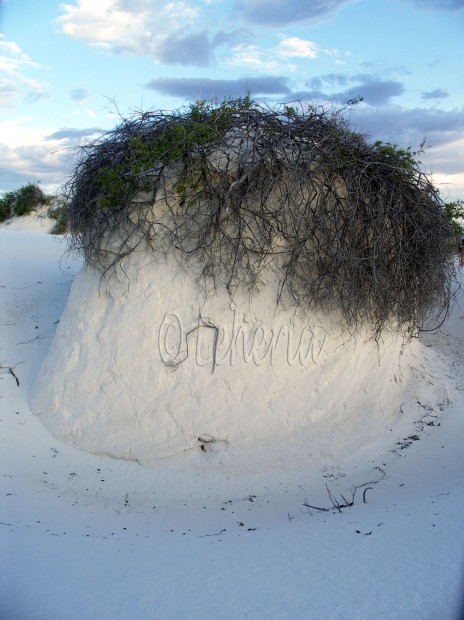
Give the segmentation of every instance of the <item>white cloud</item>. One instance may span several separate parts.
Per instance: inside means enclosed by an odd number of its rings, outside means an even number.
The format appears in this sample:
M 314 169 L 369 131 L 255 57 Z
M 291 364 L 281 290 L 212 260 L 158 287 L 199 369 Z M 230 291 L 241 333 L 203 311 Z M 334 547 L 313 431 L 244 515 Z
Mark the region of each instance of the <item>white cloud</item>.
M 180 1 L 181 2 L 171 2 L 167 4 L 164 12 L 165 16 L 172 20 L 175 27 L 180 28 L 193 23 L 199 15 L 199 10 L 190 5 L 189 3 Z M 162 1 L 161 6 L 165 5 Z
M 40 65 L 32 60 L 27 54 L 23 53 L 20 47 L 15 42 L 9 41 L 5 41 L 3 35 L 0 33 L 0 70 L 10 74 L 15 75 L 19 69 L 26 67 L 33 68 L 40 68 Z
M 462 166 L 462 161 L 464 161 L 464 139 L 455 132 L 449 132 L 448 140 L 426 151 L 426 156 L 435 169 L 439 170 L 444 174 L 452 176 L 460 175 L 463 179 Z
M 226 65 L 240 67 L 257 71 L 266 72 L 293 72 L 297 70 L 298 66 L 290 61 L 290 59 L 310 60 L 314 60 L 318 58 L 322 55 L 337 56 L 339 52 L 335 50 L 324 49 L 313 41 L 296 37 L 288 37 L 284 35 L 280 35 L 280 41 L 276 47 L 268 48 L 260 48 L 255 45 L 238 45 L 232 48 L 232 55 L 229 55 L 224 61 Z
M 464 173 L 451 174 L 436 172 L 432 177 L 432 182 L 439 190 L 441 198 L 446 202 L 449 202 L 463 199 L 464 193 Z
M 145 12 L 136 13 L 119 9 L 117 0 L 101 0 L 97 3 L 92 0 L 78 0 L 77 5 L 67 4 L 62 5 L 63 15 L 57 18 L 57 22 L 65 35 L 97 44 L 107 44 L 112 43 L 120 45 L 130 42 L 132 47 L 137 48 L 144 45 L 144 41 L 147 35 L 145 26 L 148 16 Z
M 21 53 L 21 51 L 19 47 L 16 43 L 3 40 L 3 36 L 4 35 L 0 34 L 0 50 L 1 50 L 9 54 L 16 55 L 22 54 Z
M 281 40 L 275 52 L 280 56 L 285 58 L 292 57 L 309 58 L 313 59 L 318 57 L 320 54 L 320 46 L 312 41 L 303 39 L 296 37 L 290 37 L 282 36 Z
M 199 11 L 188 2 L 176 1 L 167 3 L 162 0 L 137 0 L 129 2 L 125 0 L 77 0 L 76 4 L 64 4 L 60 7 L 64 13 L 56 20 L 64 35 L 82 40 L 109 53 L 141 55 L 156 55 L 156 47 L 168 35 L 176 30 L 190 26 L 197 18 Z
M 4 122 L 0 122 L 0 191 L 9 191 L 29 182 L 42 182 L 50 187 L 50 191 L 54 191 L 64 183 L 71 173 L 75 163 L 73 159 L 75 152 L 75 148 L 80 142 L 81 135 L 85 135 L 85 130 L 76 133 L 76 139 L 63 142 L 59 137 L 50 139 L 56 128 L 35 126 L 33 116 L 19 116 Z
M 272 50 L 260 50 L 257 46 L 251 45 L 235 46 L 232 51 L 232 56 L 227 57 L 224 61 L 227 66 L 240 67 L 246 70 L 250 70 L 262 72 L 279 72 L 283 70 L 295 70 L 296 66 L 286 63 L 285 65 L 275 60 L 276 56 Z
M 30 116 L 19 116 L 0 123 L 0 136 L 2 141 L 14 148 L 20 146 L 26 145 L 42 140 L 42 132 L 32 124 L 34 118 Z
M 0 142 L 0 192 L 10 191 L 30 182 L 40 182 L 45 184 L 46 191 L 55 191 L 64 184 L 70 174 L 72 166 L 71 149 L 53 149 L 50 145 L 40 144 L 31 144 L 14 148 L 9 145 Z
M 2 95 L 0 106 L 6 108 L 14 107 L 20 98 L 30 101 L 34 101 L 48 94 L 44 84 L 33 78 L 27 77 L 26 72 L 31 69 L 34 70 L 42 68 L 39 64 L 35 62 L 26 54 L 21 49 L 15 42 L 4 40 L 4 36 L 0 34 L 0 91 Z

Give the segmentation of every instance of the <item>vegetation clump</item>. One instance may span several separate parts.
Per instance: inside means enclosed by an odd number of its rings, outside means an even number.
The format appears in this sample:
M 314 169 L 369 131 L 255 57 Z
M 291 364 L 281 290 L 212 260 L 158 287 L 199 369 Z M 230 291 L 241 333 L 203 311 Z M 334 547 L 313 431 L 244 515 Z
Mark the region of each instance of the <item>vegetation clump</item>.
M 445 207 L 447 214 L 450 219 L 452 223 L 454 233 L 458 238 L 464 235 L 464 200 L 455 200 L 457 201 L 445 203 Z
M 239 287 L 256 288 L 271 269 L 276 275 L 278 301 L 305 309 L 339 310 L 350 332 L 366 324 L 377 338 L 386 327 L 412 335 L 431 319 L 438 321 L 448 312 L 453 271 L 453 226 L 436 189 L 421 169 L 414 152 L 381 142 L 370 144 L 365 137 L 351 130 L 344 110 L 330 110 L 316 106 L 282 106 L 272 109 L 255 104 L 247 97 L 217 103 L 201 101 L 177 112 L 144 112 L 124 121 L 115 129 L 84 149 L 67 189 L 67 207 L 72 247 L 82 252 L 88 264 L 106 273 L 119 265 L 138 247 L 156 255 L 174 252 L 181 260 L 202 265 L 202 275 L 233 293 Z
M 29 183 L 15 190 L 5 193 L 0 199 L 0 222 L 15 215 L 20 216 L 26 215 L 41 206 L 49 204 L 51 198 L 46 196 L 38 184 L 33 183 Z
M 0 223 L 9 218 L 12 217 L 12 204 L 14 199 L 12 191 L 6 193 L 0 197 Z
M 56 196 L 52 202 L 48 211 L 48 217 L 56 221 L 50 231 L 50 234 L 56 235 L 60 235 L 64 234 L 68 232 L 68 214 L 67 209 L 60 196 Z

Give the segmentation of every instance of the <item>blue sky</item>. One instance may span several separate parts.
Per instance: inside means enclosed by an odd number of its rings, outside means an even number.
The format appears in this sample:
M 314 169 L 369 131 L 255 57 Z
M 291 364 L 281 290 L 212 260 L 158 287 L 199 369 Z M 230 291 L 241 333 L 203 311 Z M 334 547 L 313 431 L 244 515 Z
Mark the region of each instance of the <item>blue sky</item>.
M 358 95 L 365 98 L 350 114 L 353 128 L 381 140 L 416 149 L 425 138 L 427 149 L 420 159 L 446 201 L 464 197 L 464 0 L 72 0 L 62 3 L 51 0 L 0 0 L 0 191 L 12 190 L 27 182 L 42 182 L 46 191 L 55 191 L 66 181 L 75 164 L 75 147 L 114 127 L 121 118 L 141 109 L 176 109 L 199 97 L 239 96 L 250 90 L 255 99 L 269 104 L 297 100 L 337 106 Z

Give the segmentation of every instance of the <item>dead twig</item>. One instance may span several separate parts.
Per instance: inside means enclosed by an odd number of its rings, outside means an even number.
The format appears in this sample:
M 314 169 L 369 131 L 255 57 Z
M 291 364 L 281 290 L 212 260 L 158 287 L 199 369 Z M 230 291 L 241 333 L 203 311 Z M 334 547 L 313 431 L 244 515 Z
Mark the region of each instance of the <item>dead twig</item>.
M 8 373 L 12 375 L 16 382 L 16 384 L 19 388 L 20 384 L 19 380 L 18 378 L 14 371 L 14 368 L 15 370 L 17 364 L 14 366 L 13 367 L 0 365 L 0 369 L 2 370 L 6 370 Z
M 331 490 L 326 482 L 326 487 L 328 495 L 332 505 L 331 507 L 322 507 L 309 504 L 307 499 L 302 503 L 306 508 L 325 512 L 336 509 L 339 512 L 346 508 L 352 507 L 354 505 L 356 493 L 358 489 L 363 489 L 363 503 L 367 503 L 366 498 L 367 490 L 372 490 L 374 486 L 366 486 L 369 485 L 374 485 L 379 483 L 386 475 L 384 470 L 379 467 L 375 467 L 375 469 L 379 470 L 383 477 L 378 480 L 374 480 L 358 485 L 353 486 L 350 490 L 351 498 L 347 499 L 341 492 L 340 495 L 341 500 L 338 499 Z

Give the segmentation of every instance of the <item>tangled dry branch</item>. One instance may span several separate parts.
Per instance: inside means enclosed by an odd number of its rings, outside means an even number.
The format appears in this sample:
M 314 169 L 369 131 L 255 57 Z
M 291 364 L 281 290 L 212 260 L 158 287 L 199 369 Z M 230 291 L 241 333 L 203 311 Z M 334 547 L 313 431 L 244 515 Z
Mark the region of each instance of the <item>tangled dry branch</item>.
M 420 327 L 447 314 L 454 266 L 451 258 L 452 228 L 437 191 L 408 150 L 403 151 L 389 145 L 371 144 L 362 136 L 350 130 L 344 112 L 315 107 L 267 109 L 242 99 L 217 106 L 203 103 L 174 113 L 140 113 L 82 150 L 81 157 L 67 189 L 72 248 L 81 251 L 89 264 L 105 273 L 114 271 L 137 248 L 158 255 L 173 252 L 185 263 L 193 260 L 202 266 L 202 275 L 233 293 L 238 286 L 257 287 L 268 272 L 274 273 L 278 301 L 305 309 L 315 308 L 340 312 L 350 331 L 367 324 L 377 338 L 387 326 L 411 335 Z

